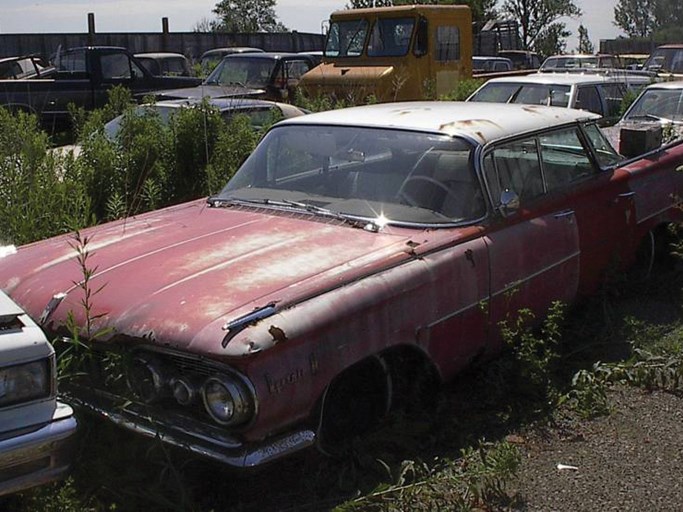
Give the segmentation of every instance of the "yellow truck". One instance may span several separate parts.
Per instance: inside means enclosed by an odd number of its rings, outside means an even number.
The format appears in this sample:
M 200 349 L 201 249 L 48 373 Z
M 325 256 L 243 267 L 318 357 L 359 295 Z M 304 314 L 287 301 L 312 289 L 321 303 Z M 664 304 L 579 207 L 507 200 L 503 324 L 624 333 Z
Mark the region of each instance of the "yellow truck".
M 374 96 L 378 101 L 394 101 L 428 99 L 438 97 L 453 90 L 457 82 L 472 77 L 472 18 L 469 6 L 453 5 L 408 5 L 390 7 L 344 10 L 332 13 L 322 63 L 302 76 L 299 86 L 308 96 L 325 95 L 357 102 Z

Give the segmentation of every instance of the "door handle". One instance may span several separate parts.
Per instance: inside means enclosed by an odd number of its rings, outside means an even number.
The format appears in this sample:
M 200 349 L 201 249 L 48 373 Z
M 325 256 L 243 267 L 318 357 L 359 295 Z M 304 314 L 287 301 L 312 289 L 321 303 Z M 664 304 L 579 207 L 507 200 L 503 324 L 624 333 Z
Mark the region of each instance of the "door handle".
M 610 202 L 615 205 L 618 204 L 621 199 L 626 199 L 631 198 L 635 196 L 635 192 L 634 191 L 630 191 L 628 192 L 620 193 Z
M 573 216 L 575 212 L 573 211 L 575 210 L 564 210 L 566 211 L 559 212 L 553 215 L 557 219 Z

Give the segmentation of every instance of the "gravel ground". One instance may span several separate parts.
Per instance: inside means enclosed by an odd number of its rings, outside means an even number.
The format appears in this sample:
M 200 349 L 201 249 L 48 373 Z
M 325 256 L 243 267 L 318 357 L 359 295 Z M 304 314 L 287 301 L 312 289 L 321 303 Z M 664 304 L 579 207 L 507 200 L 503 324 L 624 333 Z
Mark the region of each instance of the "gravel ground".
M 619 388 L 610 392 L 611 415 L 591 421 L 580 421 L 569 418 L 551 430 L 534 433 L 525 438 L 520 438 L 524 459 L 516 486 L 526 511 L 682 511 L 683 505 L 683 401 L 680 397 L 662 392 L 648 392 L 633 388 Z M 560 464 L 572 468 L 557 469 Z

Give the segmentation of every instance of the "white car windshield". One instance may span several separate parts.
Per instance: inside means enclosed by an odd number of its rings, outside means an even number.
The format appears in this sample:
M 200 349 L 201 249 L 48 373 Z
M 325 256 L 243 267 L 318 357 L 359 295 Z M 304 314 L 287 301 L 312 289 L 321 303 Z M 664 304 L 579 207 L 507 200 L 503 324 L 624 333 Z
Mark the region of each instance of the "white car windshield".
M 333 126 L 284 125 L 271 130 L 216 199 L 267 206 L 299 208 L 308 212 L 349 217 L 396 224 L 453 224 L 480 219 L 486 212 L 481 188 L 473 170 L 472 145 L 467 141 L 442 135 L 396 130 Z
M 626 115 L 625 119 L 629 121 L 634 121 L 646 119 L 658 120 L 666 120 L 678 122 L 683 122 L 683 89 L 659 89 L 653 88 L 645 91 L 636 101 Z

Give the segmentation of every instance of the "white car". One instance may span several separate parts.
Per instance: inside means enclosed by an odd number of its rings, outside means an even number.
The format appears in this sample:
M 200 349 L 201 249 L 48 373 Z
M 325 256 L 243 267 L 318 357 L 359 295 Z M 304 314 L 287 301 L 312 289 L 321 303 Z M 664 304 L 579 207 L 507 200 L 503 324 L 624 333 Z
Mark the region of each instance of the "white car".
M 604 130 L 610 141 L 625 156 L 635 156 L 648 151 L 662 144 L 670 142 L 683 136 L 683 80 L 655 83 L 646 87 L 634 101 L 615 125 Z M 639 138 L 627 139 L 622 143 L 622 130 L 627 130 L 640 132 Z
M 264 100 L 241 98 L 207 98 L 208 103 L 213 107 L 219 110 L 222 118 L 227 122 L 237 115 L 246 115 L 254 129 L 260 129 L 276 120 L 287 119 L 307 114 L 308 111 L 291 104 Z M 155 103 L 135 106 L 132 115 L 141 116 L 146 113 L 153 112 L 159 115 L 160 120 L 165 124 L 169 123 L 172 116 L 176 114 L 181 108 L 190 108 L 199 106 L 203 100 L 196 98 L 191 99 L 159 101 Z M 107 138 L 111 141 L 115 141 L 123 122 L 129 114 L 123 114 L 116 117 L 104 125 L 104 131 Z M 70 153 L 75 157 L 79 157 L 82 150 L 81 144 L 72 144 L 58 147 L 54 149 L 55 153 L 63 155 Z
M 625 113 L 618 124 L 634 123 L 646 121 L 653 121 L 662 124 L 683 124 L 683 80 L 678 81 L 662 82 L 649 85 L 640 94 Z
M 628 90 L 638 89 L 650 83 L 650 77 L 624 73 L 608 74 L 573 73 L 536 73 L 531 75 L 494 78 L 487 81 L 469 97 L 467 101 L 526 104 L 555 106 L 585 110 L 604 116 L 605 124 L 614 123 L 618 118 L 624 96 Z
M 69 468 L 71 459 L 71 444 L 77 429 L 77 422 L 71 407 L 57 400 L 55 352 L 42 331 L 25 312 L 6 295 L 0 291 L 0 496 L 52 481 L 63 476 Z

